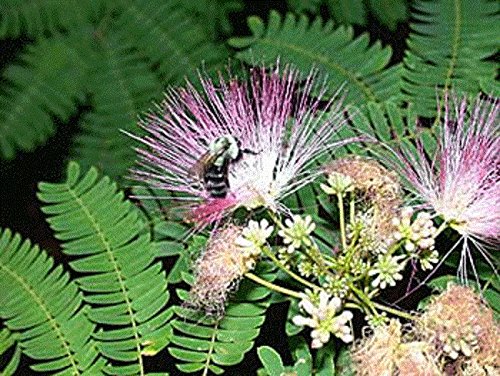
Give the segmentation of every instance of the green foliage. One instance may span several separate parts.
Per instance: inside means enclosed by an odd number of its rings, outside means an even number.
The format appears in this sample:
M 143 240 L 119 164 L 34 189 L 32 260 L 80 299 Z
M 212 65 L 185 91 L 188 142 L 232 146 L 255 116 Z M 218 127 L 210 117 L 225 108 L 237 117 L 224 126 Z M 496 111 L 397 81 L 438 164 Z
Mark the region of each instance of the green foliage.
M 280 354 L 272 348 L 268 346 L 262 346 L 257 349 L 258 356 L 264 367 L 262 371 L 258 373 L 261 376 L 277 376 L 290 374 L 298 376 L 308 376 L 312 374 L 312 358 L 307 345 L 302 339 L 302 346 L 298 347 L 292 354 L 295 362 L 292 366 L 284 366 Z
M 356 374 L 354 370 L 353 363 L 351 357 L 349 348 L 343 347 L 338 353 L 336 360 L 336 374 L 344 376 L 353 376 Z
M 207 31 L 211 35 L 215 38 L 220 36 L 221 34 L 228 35 L 233 29 L 229 18 L 231 14 L 243 10 L 244 5 L 242 0 L 185 0 L 180 3 L 188 12 L 192 12 Z
M 99 179 L 96 169 L 92 168 L 83 176 L 77 163 L 70 163 L 66 182 L 59 184 L 41 183 L 39 197 L 46 205 L 42 209 L 49 217 L 48 221 L 63 244 L 63 252 L 73 259 L 69 264 L 73 270 L 83 275 L 77 279 L 78 285 L 85 294 L 83 299 L 93 307 L 88 312 L 88 318 L 102 326 L 94 335 L 103 355 L 112 361 L 125 364 L 111 366 L 105 371 L 110 374 L 135 374 L 144 372 L 143 357 L 150 354 L 152 348 L 155 352 L 167 343 L 170 329 L 167 324 L 171 314 L 169 310 L 163 310 L 169 297 L 165 273 L 160 263 L 154 262 L 155 251 L 145 224 L 140 220 L 138 211 L 133 204 L 125 200 L 122 192 L 117 191 L 117 185 L 107 177 Z M 142 349 L 146 344 L 150 346 L 148 350 Z M 163 341 L 159 347 L 157 341 Z
M 288 0 L 288 4 L 293 11 L 299 13 L 305 12 L 319 16 L 321 5 L 326 6 L 332 19 L 337 23 L 342 24 L 351 24 L 366 25 L 368 20 L 369 13 L 373 13 L 380 22 L 391 30 L 395 30 L 399 22 L 407 20 L 407 0 L 370 0 L 366 1 L 362 0 L 309 0 L 305 1 L 295 0 Z
M 18 341 L 23 353 L 37 361 L 31 368 L 40 372 L 58 372 L 62 375 L 71 375 L 94 374 L 104 366 L 104 360 L 99 357 L 95 341 L 91 339 L 95 326 L 87 316 L 89 306 L 83 306 L 84 300 L 76 282 L 72 281 L 61 265 L 54 266 L 54 262 L 45 251 L 27 241 L 23 241 L 18 234 L 14 235 L 8 229 L 2 231 L 0 237 L 0 284 L 2 292 L 0 299 L 0 316 L 9 331 L 2 331 L 2 348 Z M 19 360 L 18 347 L 7 369 L 7 374 L 15 369 L 15 365 Z
M 15 154 L 15 149 L 30 150 L 42 143 L 53 133 L 55 128 L 54 117 L 58 118 L 63 122 L 68 120 L 70 116 L 76 112 L 76 105 L 84 100 L 83 83 L 85 76 L 86 68 L 80 56 L 82 50 L 73 44 L 76 40 L 69 36 L 62 36 L 58 35 L 49 40 L 41 40 L 38 44 L 30 46 L 17 64 L 7 67 L 3 73 L 3 78 L 8 84 L 0 98 L 0 156 L 11 159 Z
M 204 28 L 205 22 L 201 22 L 200 18 L 193 14 L 192 3 L 187 2 L 188 9 L 182 1 L 174 0 L 170 1 L 156 0 L 152 1 L 142 0 L 123 0 L 123 11 L 117 19 L 115 31 L 121 40 L 127 41 L 140 51 L 148 60 L 150 65 L 160 77 L 162 83 L 179 83 L 183 80 L 185 75 L 194 76 L 202 61 L 207 68 L 225 62 L 227 56 L 224 48 L 211 40 L 211 36 Z
M 408 16 L 408 5 L 406 0 L 369 0 L 368 3 L 371 10 L 379 21 L 384 25 L 388 27 L 392 32 L 397 32 L 398 23 L 399 24 L 407 20 Z
M 283 20 L 277 12 L 270 12 L 267 28 L 261 18 L 251 17 L 248 22 L 253 35 L 245 38 L 232 38 L 229 43 L 234 47 L 245 49 L 235 54 L 238 58 L 251 64 L 273 64 L 279 56 L 283 63 L 290 63 L 297 67 L 303 72 L 307 72 L 314 67 L 318 68 L 321 73 L 328 76 L 329 86 L 334 90 L 345 83 L 346 102 L 361 106 L 370 101 L 379 102 L 391 99 L 398 101 L 400 94 L 400 77 L 401 69 L 400 65 L 388 66 L 392 51 L 390 47 L 382 47 L 379 41 L 370 46 L 367 33 L 355 38 L 353 28 L 344 26 L 334 29 L 331 22 L 324 23 L 318 18 L 310 24 L 305 15 L 297 18 L 289 13 Z
M 268 346 L 262 346 L 257 349 L 258 356 L 264 367 L 266 371 L 269 376 L 278 376 L 282 374 L 285 370 L 282 359 L 278 352 L 272 348 Z
M 3 328 L 0 332 L 0 357 L 5 355 L 4 354 L 9 351 L 13 351 L 7 363 L 1 371 L 0 371 L 2 375 L 9 376 L 14 375 L 15 372 L 20 362 L 21 356 L 21 348 L 17 341 L 16 335 L 11 332 L 8 328 Z M 11 349 L 14 347 L 14 350 Z
M 143 213 L 149 224 L 156 247 L 156 256 L 159 258 L 170 258 L 175 257 L 175 262 L 169 273 L 168 278 L 169 282 L 174 283 L 178 283 L 182 281 L 182 274 L 190 270 L 193 255 L 199 253 L 206 243 L 207 237 L 197 235 L 189 237 L 189 229 L 188 225 L 177 220 L 170 212 L 176 204 L 170 200 L 163 199 L 165 193 L 157 189 L 147 188 L 143 186 L 134 187 L 133 193 L 135 196 L 142 199 L 140 204 Z
M 373 153 L 381 155 L 387 155 L 387 151 L 383 144 L 397 147 L 403 144 L 406 147 L 415 150 L 415 141 L 419 141 L 429 156 L 434 156 L 437 146 L 437 140 L 435 132 L 435 127 L 421 127 L 419 123 L 415 110 L 415 106 L 411 104 L 404 108 L 399 107 L 390 100 L 382 104 L 372 103 L 368 103 L 364 112 L 354 109 L 351 113 L 353 126 L 342 129 L 341 132 L 342 136 L 353 135 L 364 135 L 372 138 L 368 142 L 349 145 L 344 148 L 345 151 L 362 155 Z
M 39 0 L 31 2 L 10 0 L 0 6 L 0 36 L 9 37 L 28 36 L 34 39 L 27 47 L 21 62 L 8 66 L 3 73 L 4 88 L 0 95 L 0 157 L 13 158 L 17 150 L 31 151 L 52 135 L 58 122 L 67 122 L 72 115 L 79 115 L 79 129 L 71 153 L 84 167 L 97 166 L 109 175 L 121 179 L 135 159 L 131 139 L 119 131 L 137 129 L 137 116 L 151 106 L 151 100 L 160 100 L 162 90 L 169 84 L 180 83 L 186 75 L 194 76 L 202 64 L 207 71 L 226 62 L 228 54 L 204 19 L 204 15 L 217 10 L 213 15 L 218 24 L 227 26 L 227 13 L 239 9 L 239 1 L 234 1 L 219 7 L 209 1 L 203 2 L 121 0 L 105 6 L 100 0 L 70 1 Z M 86 111 L 81 115 L 78 110 L 83 107 Z
M 24 35 L 33 38 L 41 38 L 46 34 L 54 34 L 61 30 L 69 30 L 75 25 L 79 25 L 87 20 L 92 18 L 99 9 L 104 5 L 104 1 L 98 0 L 90 0 L 86 1 L 70 0 L 61 1 L 55 0 L 36 0 L 32 1 L 18 0 L 3 0 L 0 4 L 0 38 L 4 38 L 9 37 L 14 38 Z
M 497 2 L 486 0 L 413 0 L 288 0 L 283 16 L 272 10 L 266 20 L 253 16 L 248 19 L 250 35 L 242 35 L 240 10 L 252 15 L 252 4 L 241 0 L 121 0 L 110 2 L 99 0 L 2 0 L 0 6 L 0 39 L 18 38 L 24 49 L 0 69 L 0 159 L 14 158 L 18 151 L 32 151 L 45 142 L 62 123 L 72 135 L 70 155 L 80 163 L 70 163 L 66 181 L 60 184 L 40 183 L 38 195 L 49 223 L 61 245 L 66 264 L 57 264 L 45 251 L 7 230 L 0 231 L 0 351 L 2 374 L 14 375 L 24 356 L 31 357 L 31 368 L 38 373 L 68 375 L 146 375 L 146 358 L 167 350 L 176 362 L 165 367 L 187 373 L 219 374 L 239 363 L 254 346 L 270 304 L 290 302 L 285 330 L 293 363 L 285 364 L 278 352 L 266 345 L 255 350 L 263 366 L 258 375 L 354 375 L 348 348 L 331 344 L 311 353 L 302 328 L 291 324 L 291 318 L 299 313 L 298 300 L 284 298 L 245 279 L 230 299 L 224 316 L 218 320 L 169 303 L 168 283 L 182 302 L 190 297 L 184 287 L 192 283 L 191 263 L 206 245 L 206 233 L 193 234 L 189 225 L 179 220 L 173 200 L 163 198 L 167 193 L 144 187 L 132 189 L 139 203 L 128 201 L 117 186 L 127 184 L 126 173 L 135 160 L 134 143 L 124 132 L 141 133 L 136 121 L 169 85 L 183 85 L 184 78 L 194 79 L 200 66 L 211 75 L 226 64 L 231 54 L 247 65 L 291 64 L 305 75 L 315 67 L 333 92 L 342 85 L 351 126 L 343 128 L 338 137 L 368 136 L 374 141 L 345 146 L 315 164 L 350 153 L 371 156 L 387 153 L 381 143 L 413 149 L 418 138 L 430 158 L 435 154 L 438 121 L 431 127 L 420 126 L 419 117 L 437 118 L 436 99 L 444 89 L 475 96 L 480 91 L 499 97 L 496 75 L 499 27 Z M 315 239 L 321 251 L 329 255 L 340 242 L 338 231 L 332 228 L 339 216 L 331 199 L 319 187 L 321 178 L 286 198 L 284 204 L 294 213 L 312 216 L 316 224 Z M 469 282 L 500 316 L 500 285 L 490 264 L 478 261 Z M 375 16 L 377 24 L 394 32 L 410 16 L 410 36 L 397 54 L 365 32 Z M 291 288 L 298 286 L 289 275 L 261 261 L 255 271 L 260 277 Z M 456 277 L 445 276 L 429 281 L 428 286 L 441 291 Z M 246 223 L 248 212 L 235 214 L 237 224 Z M 459 261 L 452 253 L 447 261 L 455 268 Z M 223 43 L 227 38 L 232 50 Z
M 463 0 L 440 0 L 438 1 L 417 1 L 414 5 L 411 27 L 412 32 L 407 42 L 408 48 L 404 61 L 404 81 L 403 88 L 407 100 L 415 103 L 416 112 L 420 115 L 430 117 L 434 116 L 436 109 L 436 95 L 439 91 L 452 89 L 458 92 L 465 92 L 474 94 L 480 90 L 480 81 L 492 82 L 496 74 L 497 64 L 487 60 L 498 51 L 498 36 L 500 32 L 500 26 L 497 16 L 499 8 L 497 2 L 484 0 L 473 1 Z
M 335 373 L 335 348 L 332 346 L 325 346 L 319 349 L 314 360 L 314 366 L 317 370 L 317 376 L 321 376 L 334 375 Z
M 81 132 L 75 137 L 73 153 L 83 167 L 88 168 L 94 165 L 114 177 L 122 177 L 135 159 L 135 153 L 132 139 L 119 130 L 136 131 L 137 127 L 137 114 L 140 110 L 148 107 L 154 97 L 158 97 L 161 92 L 161 86 L 153 72 L 149 68 L 147 62 L 136 49 L 125 41 L 115 38 L 106 40 L 100 40 L 88 58 L 88 65 L 95 68 L 87 72 L 86 83 L 87 91 L 92 93 L 91 102 L 92 110 L 82 116 L 80 123 Z
M 318 14 L 320 10 L 320 6 L 322 5 L 323 0 L 287 0 L 288 5 L 291 10 L 296 13 L 305 13 Z
M 236 294 L 230 300 L 222 320 L 206 317 L 200 317 L 200 314 L 189 309 L 178 307 L 176 309 L 177 319 L 172 322 L 174 333 L 171 339 L 171 344 L 168 349 L 171 355 L 182 362 L 176 365 L 178 369 L 185 373 L 210 371 L 215 374 L 223 373 L 225 367 L 237 364 L 243 360 L 245 353 L 252 349 L 254 342 L 260 331 L 260 326 L 264 323 L 266 311 L 270 303 L 270 291 L 262 286 L 258 287 L 248 280 L 243 280 Z M 261 278 L 271 281 L 275 278 L 275 274 L 263 264 L 257 272 Z M 183 300 L 188 300 L 189 296 L 185 290 L 178 290 L 179 297 Z M 185 274 L 187 282 L 192 283 L 193 279 Z
M 366 12 L 365 7 L 362 0 L 327 0 L 326 4 L 331 14 L 333 19 L 338 23 L 347 24 L 357 24 L 364 25 L 366 21 Z
M 366 25 L 369 20 L 368 14 L 372 13 L 383 25 L 387 26 L 390 30 L 395 31 L 398 23 L 406 20 L 407 16 L 407 2 L 404 0 L 370 0 L 366 1 L 360 0 L 326 0 L 326 3 L 334 20 L 338 23 L 345 24 L 351 24 Z

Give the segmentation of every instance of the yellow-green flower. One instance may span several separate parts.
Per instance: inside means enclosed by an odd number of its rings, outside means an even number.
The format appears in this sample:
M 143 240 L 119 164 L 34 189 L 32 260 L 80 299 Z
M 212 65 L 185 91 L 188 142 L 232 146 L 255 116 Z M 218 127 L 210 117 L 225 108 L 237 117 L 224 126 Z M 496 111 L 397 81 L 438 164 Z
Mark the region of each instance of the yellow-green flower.
M 313 232 L 316 226 L 312 220 L 311 216 L 306 216 L 304 220 L 300 215 L 295 215 L 290 219 L 286 219 L 285 222 L 286 227 L 277 233 L 282 237 L 285 244 L 288 245 L 288 252 L 292 254 L 294 250 L 299 248 L 303 245 L 307 247 L 312 245 L 311 239 L 309 235 Z

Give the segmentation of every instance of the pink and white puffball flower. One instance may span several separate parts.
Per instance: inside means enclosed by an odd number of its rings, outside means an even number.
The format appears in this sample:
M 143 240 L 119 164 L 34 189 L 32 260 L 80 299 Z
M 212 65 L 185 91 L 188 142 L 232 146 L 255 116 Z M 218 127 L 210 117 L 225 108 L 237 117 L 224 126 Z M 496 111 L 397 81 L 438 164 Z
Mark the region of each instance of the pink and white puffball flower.
M 356 139 L 336 139 L 338 131 L 346 122 L 339 90 L 328 100 L 324 101 L 327 88 L 324 83 L 318 83 L 315 71 L 302 78 L 298 71 L 288 66 L 280 67 L 279 61 L 277 67 L 269 71 L 262 67 L 253 69 L 245 81 L 230 75 L 226 80 L 221 73 L 216 81 L 200 73 L 201 89 L 197 89 L 188 81 L 185 88 L 170 89 L 156 111 L 150 113 L 139 123 L 147 135 L 133 137 L 146 147 L 137 150 L 139 157 L 139 166 L 133 170 L 133 178 L 170 193 L 183 202 L 188 218 L 202 227 L 221 219 L 239 207 L 251 209 L 263 206 L 275 211 L 285 209 L 279 200 L 315 179 L 321 172 L 313 166 L 316 159 Z M 194 168 L 210 153 L 216 154 L 218 150 L 226 150 L 225 157 L 218 154 L 217 166 L 208 177 L 195 173 Z
M 402 163 L 394 163 L 409 184 L 410 188 L 425 207 L 432 210 L 461 235 L 463 241 L 460 268 L 464 273 L 468 261 L 474 269 L 474 263 L 469 250 L 469 242 L 473 242 L 489 262 L 488 255 L 484 245 L 498 245 L 500 237 L 500 177 L 499 173 L 500 157 L 499 123 L 498 119 L 499 100 L 491 98 L 483 99 L 479 97 L 472 101 L 445 96 L 445 109 L 438 130 L 438 141 L 436 153 L 429 159 L 425 154 L 423 146 L 419 144 L 416 152 L 403 148 L 395 154 Z

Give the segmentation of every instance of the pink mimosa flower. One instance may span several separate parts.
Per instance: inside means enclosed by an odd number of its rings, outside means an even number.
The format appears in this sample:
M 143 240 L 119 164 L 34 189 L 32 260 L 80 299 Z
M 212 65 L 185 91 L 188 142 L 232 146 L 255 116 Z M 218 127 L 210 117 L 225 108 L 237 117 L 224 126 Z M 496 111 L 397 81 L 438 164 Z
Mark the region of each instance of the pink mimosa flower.
M 225 80 L 221 74 L 216 81 L 204 76 L 200 77 L 202 90 L 198 90 L 188 82 L 186 88 L 169 90 L 157 111 L 149 114 L 140 123 L 147 134 L 143 137 L 133 136 L 145 145 L 146 149 L 138 149 L 141 166 L 133 171 L 134 178 L 156 188 L 177 194 L 176 198 L 184 201 L 188 219 L 202 226 L 219 220 L 239 207 L 253 208 L 264 206 L 274 210 L 284 210 L 279 200 L 313 180 L 321 172 L 312 166 L 316 159 L 335 148 L 355 140 L 353 139 L 335 140 L 336 133 L 346 122 L 341 101 L 336 93 L 329 101 L 321 102 L 327 87 L 316 84 L 314 71 L 308 75 L 301 86 L 301 78 L 296 70 L 286 67 L 282 70 L 278 67 L 269 73 L 263 68 L 255 68 L 247 81 L 241 81 L 232 76 Z M 211 153 L 215 155 L 220 149 L 225 151 L 208 163 L 220 162 L 217 167 L 205 165 L 205 175 L 194 172 L 197 165 Z M 310 95 L 314 89 L 315 99 Z
M 446 96 L 443 123 L 439 126 L 438 144 L 436 154 L 429 160 L 425 154 L 422 144 L 418 145 L 417 154 L 404 147 L 396 154 L 401 163 L 392 163 L 408 182 L 415 195 L 423 202 L 425 207 L 431 209 L 462 236 L 463 243 L 460 267 L 461 271 L 465 272 L 467 261 L 475 268 L 469 249 L 469 242 L 475 243 L 489 262 L 484 244 L 497 245 L 500 237 L 500 181 L 499 177 L 500 155 L 499 123 L 498 119 L 499 99 L 482 100 L 478 97 L 473 104 L 466 100 L 450 99 Z

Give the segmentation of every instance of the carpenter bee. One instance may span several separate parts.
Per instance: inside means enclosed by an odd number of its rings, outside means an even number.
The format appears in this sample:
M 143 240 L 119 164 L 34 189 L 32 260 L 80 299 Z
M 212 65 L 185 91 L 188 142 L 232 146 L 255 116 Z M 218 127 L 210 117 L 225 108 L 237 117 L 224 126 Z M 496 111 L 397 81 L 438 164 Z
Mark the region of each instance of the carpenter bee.
M 229 189 L 228 172 L 230 163 L 240 160 L 244 152 L 254 153 L 245 149 L 241 149 L 241 145 L 240 141 L 231 135 L 227 135 L 216 138 L 209 144 L 208 149 L 195 164 L 191 170 L 196 174 L 203 183 L 205 189 L 209 192 L 210 196 L 217 198 L 225 198 Z

